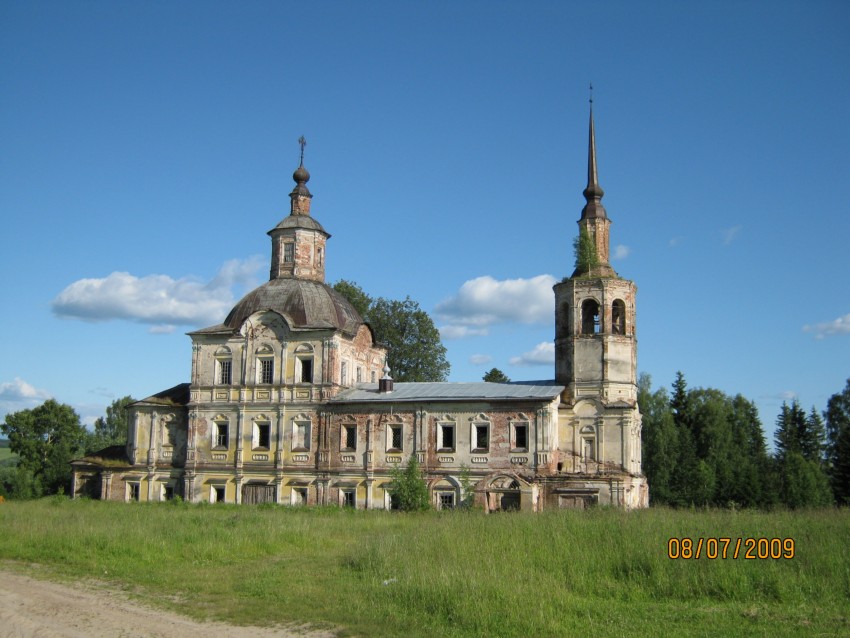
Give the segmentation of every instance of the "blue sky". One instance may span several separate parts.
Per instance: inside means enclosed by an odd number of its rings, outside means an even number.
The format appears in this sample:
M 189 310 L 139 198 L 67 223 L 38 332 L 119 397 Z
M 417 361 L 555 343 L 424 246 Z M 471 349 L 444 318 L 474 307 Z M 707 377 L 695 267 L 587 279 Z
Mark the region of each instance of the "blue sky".
M 314 215 L 333 236 L 327 250 L 328 280 L 352 279 L 374 296 L 411 297 L 431 313 L 444 335 L 455 381 L 475 380 L 495 365 L 515 380 L 552 378 L 553 282 L 573 271 L 572 245 L 586 178 L 588 83 L 593 82 L 600 174 L 617 273 L 638 283 L 638 368 L 666 387 L 681 369 L 691 386 L 711 386 L 755 400 L 769 432 L 783 398 L 822 408 L 850 375 L 850 5 L 846 2 L 260 2 L 34 2 L 0 3 L 0 212 L 3 220 L 0 293 L 0 415 L 36 405 L 49 396 L 73 405 L 90 424 L 112 399 L 128 394 L 140 398 L 189 379 L 191 351 L 186 331 L 220 322 L 240 296 L 267 278 L 271 242 L 265 233 L 287 214 L 300 134 L 306 135 Z

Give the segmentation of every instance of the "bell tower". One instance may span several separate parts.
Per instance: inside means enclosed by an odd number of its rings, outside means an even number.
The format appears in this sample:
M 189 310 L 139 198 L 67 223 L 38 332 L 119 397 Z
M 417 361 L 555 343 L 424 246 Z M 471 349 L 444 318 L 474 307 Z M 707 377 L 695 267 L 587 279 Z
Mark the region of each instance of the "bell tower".
M 602 405 L 616 404 L 636 406 L 637 393 L 636 376 L 635 283 L 619 277 L 610 264 L 609 233 L 611 222 L 601 201 L 604 193 L 598 182 L 595 129 L 591 99 L 588 152 L 588 181 L 583 193 L 586 203 L 578 221 L 579 235 L 575 242 L 576 262 L 573 274 L 554 286 L 556 305 L 556 382 L 565 386 L 563 402 L 572 405 L 584 398 L 593 398 Z

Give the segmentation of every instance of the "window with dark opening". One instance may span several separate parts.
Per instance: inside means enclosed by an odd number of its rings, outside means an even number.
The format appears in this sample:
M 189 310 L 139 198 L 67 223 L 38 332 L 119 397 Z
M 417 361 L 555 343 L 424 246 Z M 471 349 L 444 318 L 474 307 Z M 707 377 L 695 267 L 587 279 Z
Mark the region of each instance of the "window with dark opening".
M 355 490 L 342 490 L 342 503 L 343 507 L 348 507 L 355 508 Z
M 312 383 L 313 379 L 313 359 L 300 359 L 301 369 L 301 375 L 300 382 L 305 383 Z
M 228 445 L 228 423 L 224 422 L 215 422 L 215 436 L 214 445 L 217 447 L 226 449 Z
M 225 502 L 225 486 L 213 486 L 212 490 L 213 492 L 213 502 L 220 503 Z
M 397 450 L 402 450 L 402 426 L 390 426 L 390 449 Z
M 475 439 L 472 447 L 477 451 L 486 451 L 489 447 L 489 426 L 485 424 L 481 424 L 479 425 L 475 425 L 474 432 Z
M 270 449 L 270 424 L 266 423 L 255 423 L 255 433 L 254 448 L 266 449 Z
M 527 424 L 518 424 L 514 426 L 514 449 L 521 450 L 526 450 L 528 447 L 528 428 Z
M 356 425 L 347 425 L 343 427 L 343 446 L 345 450 L 352 450 L 356 449 Z
M 582 334 L 596 334 L 600 332 L 600 325 L 599 304 L 594 300 L 588 299 L 583 302 L 582 307 Z
M 284 263 L 292 263 L 294 260 L 294 243 L 284 243 Z
M 140 501 L 140 483 L 128 483 L 128 499 L 132 501 Z
M 439 492 L 439 509 L 443 510 L 446 509 L 453 509 L 455 501 L 455 494 L 452 492 Z
M 454 450 L 454 425 L 450 424 L 440 424 L 440 439 L 438 447 L 444 450 Z
M 168 501 L 173 500 L 174 496 L 174 487 L 171 485 L 165 485 L 163 493 L 164 499 Z

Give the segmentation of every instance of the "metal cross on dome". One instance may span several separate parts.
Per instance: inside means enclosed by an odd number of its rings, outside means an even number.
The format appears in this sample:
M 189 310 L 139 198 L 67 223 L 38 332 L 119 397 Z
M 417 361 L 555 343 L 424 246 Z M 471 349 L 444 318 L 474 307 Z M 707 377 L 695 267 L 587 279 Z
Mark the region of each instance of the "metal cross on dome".
M 305 138 L 303 135 L 299 137 L 298 142 L 301 148 L 300 163 L 303 167 L 304 152 L 304 149 L 307 143 Z

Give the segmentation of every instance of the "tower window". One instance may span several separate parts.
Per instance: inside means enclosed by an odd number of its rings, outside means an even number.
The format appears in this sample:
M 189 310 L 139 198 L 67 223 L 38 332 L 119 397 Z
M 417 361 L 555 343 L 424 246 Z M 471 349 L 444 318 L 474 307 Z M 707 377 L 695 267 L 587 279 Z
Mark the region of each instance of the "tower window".
M 612 307 L 612 333 L 622 335 L 626 334 L 626 314 L 625 303 L 621 300 L 618 299 L 613 302 Z
M 596 334 L 601 331 L 599 305 L 595 300 L 589 299 L 583 302 L 582 307 L 582 334 Z
M 273 359 L 269 358 L 264 358 L 259 360 L 259 383 L 264 384 L 271 384 L 273 381 Z
M 284 263 L 292 263 L 294 260 L 294 243 L 286 243 L 283 245 L 284 251 Z
M 228 445 L 228 422 L 224 421 L 216 421 L 214 424 L 214 437 L 213 441 L 214 447 L 218 448 L 227 449 Z

